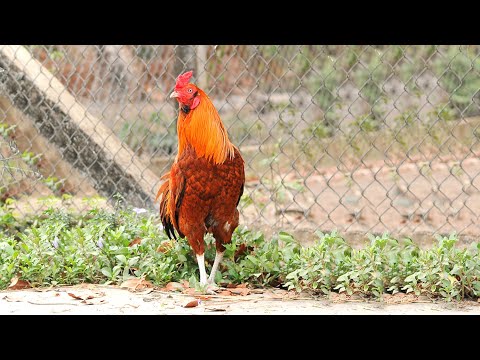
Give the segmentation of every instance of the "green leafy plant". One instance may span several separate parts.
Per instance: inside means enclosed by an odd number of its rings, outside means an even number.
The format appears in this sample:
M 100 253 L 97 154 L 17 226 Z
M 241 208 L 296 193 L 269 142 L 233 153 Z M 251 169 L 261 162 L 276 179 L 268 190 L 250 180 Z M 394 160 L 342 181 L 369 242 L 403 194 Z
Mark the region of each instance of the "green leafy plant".
M 379 298 L 386 293 L 394 294 L 400 292 L 443 298 L 447 301 L 480 297 L 480 244 L 474 243 L 465 248 L 459 248 L 457 235 L 438 236 L 436 245 L 429 249 L 421 249 L 410 239 L 397 240 L 386 233 L 369 236 L 369 243 L 359 249 L 352 248 L 337 232 L 326 233 L 316 232 L 316 242 L 311 246 L 301 246 L 290 233 L 280 231 L 267 240 L 264 234 L 241 226 L 235 230 L 231 243 L 227 245 L 224 260 L 216 279 L 217 283 L 245 283 L 259 287 L 274 286 L 299 291 L 309 291 L 321 294 L 336 292 Z M 76 214 L 60 209 L 51 208 L 38 216 L 21 220 L 14 217 L 12 204 L 9 200 L 0 210 L 0 288 L 6 288 L 13 277 L 18 276 L 35 286 L 75 284 L 83 282 L 117 284 L 134 277 L 142 277 L 160 286 L 172 281 L 188 280 L 192 287 L 198 287 L 198 265 L 187 240 L 171 241 L 166 237 L 154 214 L 123 207 L 116 208 L 115 212 L 94 208 L 82 214 Z M 215 254 L 215 244 L 212 236 L 207 236 L 205 256 L 207 272 L 211 270 Z
M 28 152 L 26 151 L 22 153 L 22 158 L 27 164 L 31 166 L 36 165 L 41 158 L 42 156 L 42 154 L 35 154 L 32 152 Z
M 42 182 L 50 189 L 54 192 L 55 192 L 61 189 L 63 186 L 65 182 L 65 179 L 58 179 L 58 178 L 54 176 L 50 176 L 45 179 L 42 179 Z
M 16 127 L 16 125 L 11 125 L 4 123 L 0 123 L 0 136 L 1 136 L 6 139 L 10 136 L 15 129 Z
M 167 119 L 163 113 L 159 111 L 157 112 L 152 112 L 147 119 L 140 118 L 123 124 L 119 131 L 119 138 L 123 141 L 135 151 L 140 152 L 146 150 L 151 153 L 161 150 L 167 154 L 171 154 L 174 150 L 177 143 L 175 124 L 171 119 Z
M 465 116 L 471 116 L 479 113 L 478 104 L 480 84 L 480 62 L 477 51 L 469 51 L 463 47 L 459 46 L 449 46 L 443 54 L 435 59 L 432 64 L 432 68 L 439 78 L 440 84 L 450 95 L 450 101 L 454 108 L 456 113 Z

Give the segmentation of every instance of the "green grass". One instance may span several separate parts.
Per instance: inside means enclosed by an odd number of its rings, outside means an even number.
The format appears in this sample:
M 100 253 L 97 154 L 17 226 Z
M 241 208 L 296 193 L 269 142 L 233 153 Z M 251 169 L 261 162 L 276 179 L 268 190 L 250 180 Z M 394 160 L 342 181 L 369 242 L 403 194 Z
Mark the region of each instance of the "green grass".
M 396 240 L 388 235 L 371 236 L 369 245 L 361 249 L 354 249 L 337 233 L 311 233 L 316 240 L 313 246 L 303 247 L 288 233 L 280 232 L 267 240 L 262 233 L 239 227 L 234 234 L 232 243 L 227 246 L 222 272 L 217 274 L 217 282 L 249 283 L 253 286 L 272 286 L 327 294 L 332 291 L 360 294 L 378 298 L 384 293 L 411 292 L 447 299 L 478 298 L 480 293 L 480 246 L 477 242 L 464 249 L 455 246 L 457 236 L 441 237 L 432 249 L 422 250 L 409 239 Z M 198 267 L 186 239 L 170 243 L 159 226 L 157 216 L 149 213 L 138 214 L 131 209 L 118 209 L 113 212 L 93 209 L 83 214 L 73 214 L 60 210 L 49 209 L 36 218 L 18 220 L 11 213 L 7 204 L 0 208 L 0 289 L 7 288 L 12 278 L 18 276 L 36 286 L 83 283 L 81 282 L 118 284 L 131 277 L 143 277 L 160 286 L 172 281 L 186 280 L 195 283 L 198 278 Z M 206 262 L 209 272 L 215 255 L 213 239 L 207 236 Z M 239 246 L 248 250 L 239 255 Z M 141 239 L 132 245 L 135 239 Z

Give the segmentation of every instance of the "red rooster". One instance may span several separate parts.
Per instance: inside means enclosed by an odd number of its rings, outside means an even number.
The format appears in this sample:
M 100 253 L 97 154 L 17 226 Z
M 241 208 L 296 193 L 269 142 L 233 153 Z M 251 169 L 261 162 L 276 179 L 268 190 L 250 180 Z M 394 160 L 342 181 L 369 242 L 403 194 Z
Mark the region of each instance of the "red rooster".
M 200 284 L 215 286 L 215 274 L 222 260 L 225 249 L 224 244 L 231 242 L 232 233 L 239 224 L 239 214 L 237 207 L 243 193 L 245 180 L 244 161 L 238 149 L 230 141 L 226 130 L 216 109 L 207 94 L 189 81 L 192 76 L 192 70 L 178 76 L 174 90 L 169 98 L 176 98 L 179 104 L 179 112 L 177 125 L 178 145 L 178 154 L 169 172 L 161 177 L 167 181 L 162 184 L 157 194 L 157 200 L 160 196 L 160 217 L 168 237 L 176 239 L 175 230 L 181 238 L 186 237 L 196 256 L 200 274 Z M 211 232 L 216 242 L 216 254 L 210 275 L 207 280 L 204 256 L 205 247 L 204 235 Z

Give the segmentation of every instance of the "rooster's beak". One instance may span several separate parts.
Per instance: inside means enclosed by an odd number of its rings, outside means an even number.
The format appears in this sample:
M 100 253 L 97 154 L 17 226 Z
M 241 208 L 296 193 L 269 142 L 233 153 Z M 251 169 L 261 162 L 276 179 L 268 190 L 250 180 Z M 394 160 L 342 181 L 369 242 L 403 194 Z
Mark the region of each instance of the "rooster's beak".
M 179 93 L 175 91 L 173 91 L 169 97 L 172 98 L 177 98 L 179 95 Z

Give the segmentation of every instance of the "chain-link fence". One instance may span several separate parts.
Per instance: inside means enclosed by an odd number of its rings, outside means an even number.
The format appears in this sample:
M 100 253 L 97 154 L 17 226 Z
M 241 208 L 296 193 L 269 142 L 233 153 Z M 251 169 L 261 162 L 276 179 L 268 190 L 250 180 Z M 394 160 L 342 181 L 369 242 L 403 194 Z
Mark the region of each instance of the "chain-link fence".
M 246 162 L 246 187 L 240 206 L 243 224 L 291 230 L 302 229 L 339 230 L 343 232 L 446 233 L 453 231 L 466 235 L 478 236 L 480 207 L 479 115 L 480 111 L 480 46 L 161 46 L 59 46 L 20 46 L 28 55 L 10 49 L 0 51 L 0 131 L 5 144 L 14 140 L 17 156 L 6 145 L 2 151 L 11 167 L 28 168 L 43 175 L 39 182 L 28 175 L 17 176 L 2 170 L 1 199 L 15 198 L 19 213 L 38 212 L 53 195 L 60 196 L 63 203 L 81 210 L 98 193 L 111 197 L 114 192 L 134 192 L 130 180 L 147 178 L 147 169 L 155 175 L 155 182 L 149 177 L 144 191 L 132 202 L 138 207 L 153 207 L 151 200 L 160 184 L 159 177 L 168 170 L 176 154 L 176 132 L 177 102 L 168 98 L 178 74 L 194 68 L 194 82 L 208 93 L 218 110 L 233 142 L 239 147 Z M 117 156 L 138 158 L 113 169 L 108 164 Z M 90 136 L 83 127 L 88 121 L 92 123 L 93 143 L 76 138 Z M 47 77 L 51 73 L 64 86 L 62 90 Z M 65 98 L 65 93 L 71 94 L 82 110 Z M 70 118 L 76 118 L 76 130 L 66 124 Z M 30 69 L 37 60 L 42 66 L 39 71 Z M 118 136 L 119 143 L 107 143 Z

